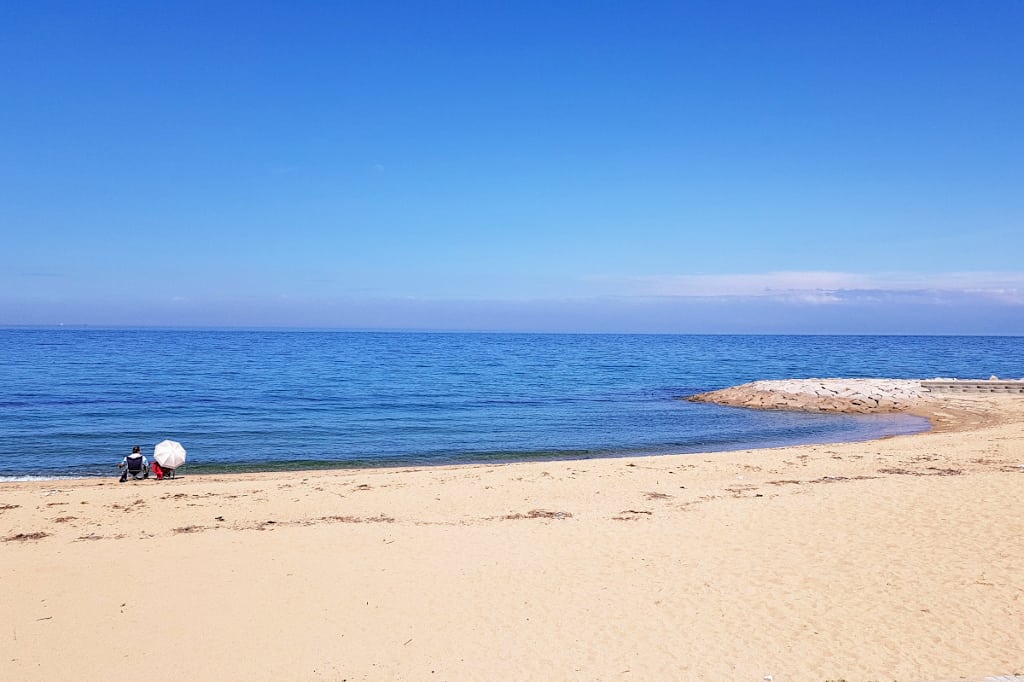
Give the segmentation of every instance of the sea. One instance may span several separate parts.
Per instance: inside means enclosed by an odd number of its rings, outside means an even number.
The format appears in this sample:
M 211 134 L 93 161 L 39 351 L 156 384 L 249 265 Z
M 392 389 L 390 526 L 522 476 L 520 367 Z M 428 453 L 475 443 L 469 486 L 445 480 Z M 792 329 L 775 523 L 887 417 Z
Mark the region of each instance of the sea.
M 927 430 L 926 420 L 908 415 L 851 416 L 759 411 L 685 402 L 687 395 L 761 379 L 832 377 L 957 378 L 1019 377 L 1024 374 L 1024 338 L 976 336 L 800 336 L 454 333 L 166 329 L 0 328 L 0 481 L 46 478 L 115 476 L 117 463 L 137 444 L 150 456 L 155 443 L 168 438 L 183 443 L 189 455 L 183 473 L 439 465 L 705 452 L 801 444 L 864 440 Z

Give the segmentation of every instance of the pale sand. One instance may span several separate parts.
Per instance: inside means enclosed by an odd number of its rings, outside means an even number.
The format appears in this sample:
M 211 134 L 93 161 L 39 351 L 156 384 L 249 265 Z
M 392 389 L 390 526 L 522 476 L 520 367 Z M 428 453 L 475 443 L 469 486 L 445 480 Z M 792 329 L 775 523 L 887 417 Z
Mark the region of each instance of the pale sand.
M 959 395 L 939 402 L 944 430 L 880 441 L 713 454 L 482 466 L 198 477 L 120 484 L 114 479 L 0 484 L 0 680 L 343 680 L 763 680 L 926 680 L 1024 674 L 1024 398 Z

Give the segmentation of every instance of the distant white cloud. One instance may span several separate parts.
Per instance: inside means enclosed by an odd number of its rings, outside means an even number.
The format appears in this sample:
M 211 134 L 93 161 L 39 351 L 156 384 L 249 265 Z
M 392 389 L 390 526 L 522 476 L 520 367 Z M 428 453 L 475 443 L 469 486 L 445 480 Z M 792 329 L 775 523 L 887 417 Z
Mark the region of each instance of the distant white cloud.
M 605 281 L 612 289 L 618 286 L 621 294 L 629 296 L 658 297 L 768 299 L 799 304 L 818 305 L 831 305 L 849 302 L 868 303 L 896 302 L 941 304 L 976 299 L 1007 305 L 1024 305 L 1024 273 L 970 272 L 928 273 L 857 273 L 818 271 L 796 271 L 792 272 L 747 273 L 728 275 L 676 275 L 639 277 Z

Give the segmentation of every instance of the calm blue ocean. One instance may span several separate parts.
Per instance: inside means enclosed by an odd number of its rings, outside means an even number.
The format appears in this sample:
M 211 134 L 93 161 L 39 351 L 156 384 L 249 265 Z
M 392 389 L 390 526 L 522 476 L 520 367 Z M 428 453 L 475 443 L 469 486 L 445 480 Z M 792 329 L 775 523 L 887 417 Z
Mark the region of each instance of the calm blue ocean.
M 137 443 L 150 455 L 155 442 L 168 438 L 181 441 L 189 451 L 188 472 L 504 461 L 706 451 L 800 443 L 863 439 L 924 429 L 923 420 L 905 416 L 854 417 L 752 411 L 681 402 L 678 397 L 758 379 L 802 377 L 1018 377 L 1024 374 L 1024 339 L 1011 337 L 927 337 L 591 335 L 164 330 L 0 329 L 0 477 L 113 475 L 116 463 Z

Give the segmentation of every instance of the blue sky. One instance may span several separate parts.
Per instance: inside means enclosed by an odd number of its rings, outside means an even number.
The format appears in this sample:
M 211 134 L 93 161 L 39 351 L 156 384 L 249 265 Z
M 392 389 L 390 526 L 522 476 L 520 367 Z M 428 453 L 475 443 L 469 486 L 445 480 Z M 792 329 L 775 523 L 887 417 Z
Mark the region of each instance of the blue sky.
M 259 326 L 568 331 L 1024 334 L 1024 2 L 889 2 L 148 3 L 14 2 L 0 6 L 0 324 Z

